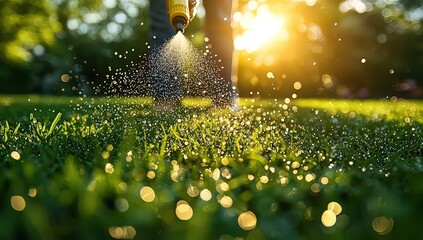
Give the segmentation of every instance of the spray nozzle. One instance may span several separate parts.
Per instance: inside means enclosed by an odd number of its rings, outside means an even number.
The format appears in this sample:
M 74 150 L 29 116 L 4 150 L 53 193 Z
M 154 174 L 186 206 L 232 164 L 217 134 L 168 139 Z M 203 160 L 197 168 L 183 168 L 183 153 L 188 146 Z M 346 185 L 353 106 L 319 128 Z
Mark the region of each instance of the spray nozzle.
M 187 24 L 187 20 L 184 18 L 180 16 L 178 16 L 174 18 L 172 22 L 173 28 L 174 28 L 176 33 L 180 32 L 184 33 L 185 28 Z
M 190 7 L 189 1 L 192 1 L 190 0 L 167 0 L 167 7 L 168 15 L 170 22 L 176 33 L 181 32 L 183 33 L 184 31 L 187 27 L 189 23 L 190 19 L 190 10 L 189 5 Z

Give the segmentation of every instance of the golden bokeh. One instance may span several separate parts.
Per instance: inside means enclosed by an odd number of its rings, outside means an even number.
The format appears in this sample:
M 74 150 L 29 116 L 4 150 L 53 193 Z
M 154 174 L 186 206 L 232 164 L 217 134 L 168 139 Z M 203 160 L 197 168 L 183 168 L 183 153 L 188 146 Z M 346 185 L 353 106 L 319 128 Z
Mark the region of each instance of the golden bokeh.
M 111 174 L 114 172 L 114 167 L 111 163 L 107 163 L 105 166 L 105 172 Z
M 279 180 L 281 185 L 285 186 L 289 184 L 289 179 L 287 177 L 281 176 Z
M 221 173 L 219 168 L 216 168 L 213 172 L 212 174 L 212 178 L 217 181 L 220 177 L 220 175 Z
M 221 159 L 222 166 L 223 165 L 225 166 L 229 164 L 229 161 L 227 157 L 225 157 Z
M 310 188 L 313 193 L 316 193 L 320 192 L 320 184 L 318 183 L 313 183 Z
M 323 185 L 325 185 L 329 183 L 329 179 L 326 177 L 322 177 L 320 181 Z
M 337 215 L 339 215 L 342 211 L 342 207 L 339 203 L 335 202 L 330 202 L 327 207 L 327 209 L 332 211 Z
M 62 76 L 61 74 L 61 81 L 65 83 L 69 82 L 70 78 L 71 77 L 67 74 L 63 74 Z
M 324 226 L 328 227 L 332 227 L 336 222 L 336 214 L 331 210 L 328 210 L 324 211 L 321 217 L 321 221 Z
M 257 221 L 257 219 L 254 213 L 250 211 L 246 211 L 248 212 L 241 213 L 238 218 L 238 223 L 239 225 L 242 229 L 247 231 L 252 230 L 256 227 Z
M 106 147 L 106 151 L 109 152 L 113 151 L 114 148 L 112 144 L 108 144 Z
M 314 180 L 315 179 L 315 175 L 313 174 L 307 174 L 305 177 L 306 182 L 310 182 Z
M 200 198 L 204 201 L 208 201 L 212 198 L 212 194 L 210 190 L 206 189 L 203 189 L 200 193 Z
M 15 151 L 12 151 L 10 155 L 14 160 L 20 160 L 21 156 L 20 156 L 19 152 Z
M 269 182 L 269 178 L 266 176 L 261 176 L 260 178 L 260 182 L 265 184 Z
M 150 202 L 154 201 L 156 196 L 154 191 L 151 187 L 145 186 L 141 188 L 140 192 L 140 196 L 142 200 L 146 202 Z
M 12 208 L 16 210 L 17 211 L 22 211 L 24 210 L 26 206 L 26 202 L 24 198 L 22 196 L 16 195 L 11 197 L 11 204 Z
M 295 90 L 299 90 L 303 87 L 302 86 L 301 82 L 298 82 L 298 81 L 294 83 L 293 86 Z
M 180 200 L 177 204 L 175 211 L 177 217 L 181 220 L 186 221 L 192 218 L 193 214 L 193 210 L 191 206 L 185 201 L 184 200 Z
M 199 189 L 195 186 L 192 185 L 188 187 L 187 189 L 187 193 L 190 197 L 194 197 L 193 198 L 198 196 L 200 192 L 199 193 Z
M 223 196 L 220 201 L 221 206 L 224 208 L 229 208 L 233 205 L 233 201 L 231 197 L 227 196 Z
M 101 155 L 103 159 L 108 159 L 110 157 L 110 153 L 106 151 L 104 151 L 104 153 L 103 151 Z
M 134 239 L 136 235 L 136 230 L 131 226 L 125 226 L 121 227 L 110 227 L 109 229 L 109 233 L 112 238 L 117 239 Z
M 154 171 L 148 171 L 146 176 L 148 177 L 146 178 L 153 179 L 154 179 L 156 175 Z
M 394 222 L 392 218 L 388 218 L 383 216 L 381 216 L 374 218 L 374 220 L 372 222 L 372 226 L 374 230 L 375 231 L 379 234 L 381 235 L 385 235 L 391 232 L 392 229 L 394 225 Z
M 229 183 L 224 182 L 222 182 L 218 184 L 217 183 L 216 190 L 221 193 L 228 191 L 230 188 L 228 184 Z
M 28 196 L 32 197 L 36 197 L 37 193 L 37 189 L 35 188 L 30 188 L 28 191 Z

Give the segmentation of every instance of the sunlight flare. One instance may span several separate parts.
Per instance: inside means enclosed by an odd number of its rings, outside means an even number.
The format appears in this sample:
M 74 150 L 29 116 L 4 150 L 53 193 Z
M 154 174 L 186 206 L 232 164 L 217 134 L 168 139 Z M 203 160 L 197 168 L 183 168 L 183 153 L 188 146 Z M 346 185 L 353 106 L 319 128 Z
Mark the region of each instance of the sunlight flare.
M 270 12 L 267 6 L 260 6 L 257 11 L 256 15 L 246 13 L 244 14 L 238 12 L 234 14 L 234 20 L 239 22 L 240 26 L 244 31 L 239 35 L 235 37 L 234 42 L 234 47 L 238 50 L 244 50 L 251 53 L 264 46 L 268 44 L 273 40 L 279 37 L 286 40 L 288 36 L 287 32 L 283 28 L 285 21 L 285 16 L 281 15 L 276 15 Z

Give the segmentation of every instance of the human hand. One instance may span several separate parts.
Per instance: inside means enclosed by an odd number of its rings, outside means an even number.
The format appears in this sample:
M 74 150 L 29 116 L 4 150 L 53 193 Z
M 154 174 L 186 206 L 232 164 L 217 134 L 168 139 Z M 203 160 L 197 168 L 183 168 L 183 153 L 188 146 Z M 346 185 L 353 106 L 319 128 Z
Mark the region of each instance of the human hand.
M 195 0 L 189 0 L 189 6 L 190 20 L 192 20 L 195 16 L 197 12 L 197 8 L 199 3 L 199 1 Z

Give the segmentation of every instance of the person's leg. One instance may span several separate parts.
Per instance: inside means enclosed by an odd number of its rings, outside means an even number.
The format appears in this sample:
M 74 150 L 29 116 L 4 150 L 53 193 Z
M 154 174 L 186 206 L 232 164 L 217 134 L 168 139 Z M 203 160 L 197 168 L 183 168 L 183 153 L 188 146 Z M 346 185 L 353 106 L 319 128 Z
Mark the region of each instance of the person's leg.
M 155 66 L 150 66 L 152 74 L 152 94 L 156 103 L 172 103 L 172 105 L 179 104 L 181 100 L 181 87 L 179 81 L 165 73 L 167 66 L 161 64 L 166 64 L 162 58 L 160 52 L 156 52 L 163 44 L 175 35 L 175 31 L 169 22 L 168 15 L 166 8 L 166 0 L 152 0 L 150 3 L 150 39 L 151 53 L 154 54 L 152 63 Z
M 233 43 L 233 36 L 231 24 L 232 0 L 204 0 L 203 3 L 206 10 L 206 19 L 205 23 L 206 29 L 206 35 L 209 39 L 209 45 L 211 53 L 217 55 L 217 60 L 221 60 L 216 62 L 217 66 L 222 69 L 220 71 L 220 77 L 223 79 L 219 86 L 215 86 L 213 100 L 216 105 L 228 105 L 232 104 L 235 97 L 232 88 L 232 79 L 231 81 L 232 73 Z

